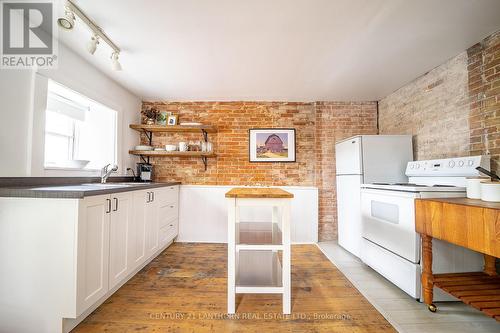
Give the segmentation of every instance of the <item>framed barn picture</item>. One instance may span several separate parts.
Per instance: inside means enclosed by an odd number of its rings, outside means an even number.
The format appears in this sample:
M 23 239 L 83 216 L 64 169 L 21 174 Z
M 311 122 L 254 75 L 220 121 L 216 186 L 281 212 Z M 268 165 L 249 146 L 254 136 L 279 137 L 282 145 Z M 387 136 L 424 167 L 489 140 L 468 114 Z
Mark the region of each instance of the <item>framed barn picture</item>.
M 268 129 L 263 128 L 259 129 L 249 129 L 249 162 L 295 162 L 296 158 L 295 129 L 275 128 L 270 128 Z

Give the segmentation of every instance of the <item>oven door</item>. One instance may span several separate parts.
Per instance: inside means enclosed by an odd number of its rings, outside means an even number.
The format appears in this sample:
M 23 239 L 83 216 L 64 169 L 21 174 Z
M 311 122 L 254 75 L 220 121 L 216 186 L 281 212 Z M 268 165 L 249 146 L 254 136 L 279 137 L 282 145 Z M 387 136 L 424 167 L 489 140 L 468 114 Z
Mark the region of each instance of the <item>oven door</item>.
M 415 211 L 414 204 L 415 198 L 419 196 L 418 193 L 385 190 L 369 189 L 362 189 L 361 194 L 362 226 L 362 234 L 364 238 L 408 260 L 414 263 L 419 263 L 420 259 L 420 239 L 415 230 Z

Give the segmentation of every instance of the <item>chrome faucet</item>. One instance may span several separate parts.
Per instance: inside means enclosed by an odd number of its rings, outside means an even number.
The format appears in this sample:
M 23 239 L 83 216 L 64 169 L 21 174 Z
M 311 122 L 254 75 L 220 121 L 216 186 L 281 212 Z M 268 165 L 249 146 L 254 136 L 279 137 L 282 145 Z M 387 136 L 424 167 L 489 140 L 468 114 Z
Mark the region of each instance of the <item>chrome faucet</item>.
M 118 170 L 118 166 L 117 165 L 113 165 L 114 166 L 110 169 L 108 168 L 112 165 L 111 164 L 106 164 L 101 170 L 101 183 L 105 183 L 112 172 L 116 172 Z

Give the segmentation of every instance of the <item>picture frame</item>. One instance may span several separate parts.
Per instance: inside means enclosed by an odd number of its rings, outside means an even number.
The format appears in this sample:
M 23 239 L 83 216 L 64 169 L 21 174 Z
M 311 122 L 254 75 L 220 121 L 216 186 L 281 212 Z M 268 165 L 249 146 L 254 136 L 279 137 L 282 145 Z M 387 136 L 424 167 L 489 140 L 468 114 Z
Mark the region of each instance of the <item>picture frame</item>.
M 294 128 L 257 128 L 253 129 L 249 129 L 249 162 L 296 162 L 296 132 Z
M 167 125 L 169 126 L 173 126 L 177 125 L 178 121 L 178 116 L 176 115 L 169 115 L 167 119 Z

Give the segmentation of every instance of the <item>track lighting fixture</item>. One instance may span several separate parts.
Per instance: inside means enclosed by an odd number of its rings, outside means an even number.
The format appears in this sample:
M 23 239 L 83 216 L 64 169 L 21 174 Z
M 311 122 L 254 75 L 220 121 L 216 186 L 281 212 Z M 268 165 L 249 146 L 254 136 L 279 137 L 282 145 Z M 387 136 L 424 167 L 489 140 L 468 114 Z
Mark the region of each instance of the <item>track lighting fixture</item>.
M 73 29 L 75 21 L 75 16 L 68 4 L 66 5 L 65 6 L 65 15 L 57 20 L 59 26 L 65 30 L 69 30 Z
M 119 52 L 114 51 L 111 56 L 112 64 L 112 69 L 116 71 L 121 71 L 122 69 L 121 65 L 119 62 Z
M 57 20 L 60 27 L 67 30 L 72 30 L 75 24 L 75 19 L 77 18 L 86 25 L 87 25 L 93 34 L 90 41 L 88 41 L 86 46 L 89 53 L 93 55 L 95 52 L 100 41 L 104 41 L 112 50 L 111 58 L 112 64 L 112 69 L 116 71 L 121 71 L 122 69 L 119 59 L 120 49 L 106 34 L 103 30 L 76 5 L 70 0 L 66 0 L 65 7 L 65 15 Z
M 87 49 L 89 53 L 93 55 L 95 53 L 97 46 L 99 43 L 99 36 L 96 34 L 94 34 L 91 38 L 89 42 L 87 44 Z

